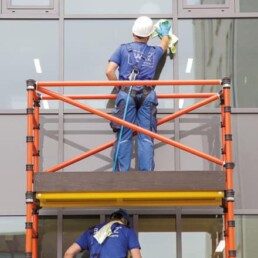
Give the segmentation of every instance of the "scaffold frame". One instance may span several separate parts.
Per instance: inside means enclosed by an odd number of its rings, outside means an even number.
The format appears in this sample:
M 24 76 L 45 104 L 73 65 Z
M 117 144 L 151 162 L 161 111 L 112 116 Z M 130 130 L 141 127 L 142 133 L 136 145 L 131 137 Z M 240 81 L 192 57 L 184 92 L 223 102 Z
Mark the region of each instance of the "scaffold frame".
M 40 100 L 58 100 L 72 105 L 78 108 L 103 118 L 134 130 L 134 133 L 140 132 L 162 142 L 219 165 L 225 173 L 226 183 L 225 181 L 226 188 L 224 192 L 223 204 L 224 216 L 224 224 L 225 252 L 226 258 L 236 257 L 235 242 L 234 200 L 233 179 L 233 172 L 234 164 L 232 160 L 232 142 L 230 93 L 231 83 L 229 78 L 224 78 L 221 80 L 164 80 L 136 81 L 41 81 L 37 82 L 31 79 L 27 80 L 27 134 L 26 138 L 27 150 L 27 155 L 26 172 L 27 176 L 26 185 L 26 220 L 25 224 L 26 234 L 26 243 L 25 250 L 26 258 L 38 258 L 38 219 L 40 206 L 34 188 L 34 175 L 39 172 L 40 140 Z M 200 86 L 214 85 L 219 87 L 219 91 L 214 93 L 185 93 L 163 94 L 157 94 L 157 98 L 201 98 L 202 100 L 188 107 L 179 110 L 159 120 L 158 121 L 158 126 L 181 116 L 217 100 L 220 100 L 221 112 L 221 159 L 192 148 L 183 144 L 155 133 L 96 109 L 90 107 L 77 101 L 81 99 L 115 99 L 117 95 L 111 94 L 87 95 L 66 95 L 58 93 L 48 89 L 52 87 L 94 87 L 119 86 L 124 87 L 133 85 L 160 86 L 187 86 L 191 85 Z M 115 140 L 106 143 L 69 160 L 63 162 L 45 170 L 44 173 L 50 173 L 58 171 L 68 166 L 113 146 Z

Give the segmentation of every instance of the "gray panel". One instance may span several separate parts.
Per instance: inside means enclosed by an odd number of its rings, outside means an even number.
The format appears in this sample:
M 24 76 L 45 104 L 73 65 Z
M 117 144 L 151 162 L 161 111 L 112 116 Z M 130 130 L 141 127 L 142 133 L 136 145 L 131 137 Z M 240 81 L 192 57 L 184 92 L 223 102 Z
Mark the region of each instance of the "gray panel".
M 76 114 L 72 115 L 65 115 L 64 134 L 64 150 L 65 160 L 71 159 L 102 145 L 115 140 L 115 135 L 112 131 L 109 125 L 109 121 L 87 114 Z M 113 146 L 103 151 L 66 168 L 65 171 L 111 171 L 113 164 Z M 156 161 L 155 171 L 166 171 L 175 170 L 174 163 L 174 147 L 155 140 L 155 163 Z M 174 136 L 174 130 L 173 123 L 170 122 L 161 126 L 158 130 L 161 135 L 170 138 Z M 133 170 L 138 170 L 136 165 L 137 163 L 136 156 L 136 147 L 135 145 L 131 166 Z M 158 118 L 163 117 L 158 115 Z
M 64 126 L 64 157 L 65 161 L 71 159 L 102 145 L 115 139 L 115 135 L 110 128 L 109 122 L 101 118 L 87 114 L 78 114 L 76 115 L 65 115 Z M 90 157 L 72 165 L 66 168 L 65 167 L 65 171 L 92 171 L 99 170 L 101 171 L 112 170 L 112 148 L 108 148 Z
M 221 153 L 220 155 L 221 146 L 220 129 L 221 131 L 220 122 L 220 115 L 203 114 L 205 115 L 187 115 L 180 119 L 180 143 L 184 144 L 192 148 L 210 155 L 215 157 L 221 159 Z M 221 170 L 221 166 L 204 159 L 200 157 L 196 156 L 184 151 L 180 151 L 180 162 L 182 170 Z
M 44 171 L 58 164 L 58 116 L 54 114 L 52 115 L 41 115 L 40 122 L 40 165 L 39 169 L 40 171 Z
M 1 166 L 0 175 L 1 178 L 0 183 L 0 215 L 25 215 L 25 203 L 26 181 L 26 166 L 25 168 L 27 157 L 26 137 L 27 129 L 27 115 L 1 115 L 0 118 L 0 137 L 1 149 L 0 162 Z M 58 162 L 57 158 L 58 154 L 57 129 L 57 120 L 56 116 L 50 115 L 51 116 L 43 115 L 41 119 L 41 135 L 40 170 L 50 166 L 56 165 Z
M 0 215 L 25 215 L 25 202 L 26 180 L 26 171 L 25 167 L 26 161 L 26 116 L 12 115 L 7 116 L 2 115 L 0 118 L 0 124 L 2 125 L 0 128 L 0 137 L 1 149 L 0 162 L 1 166 L 0 173 L 1 180 L 0 181 Z

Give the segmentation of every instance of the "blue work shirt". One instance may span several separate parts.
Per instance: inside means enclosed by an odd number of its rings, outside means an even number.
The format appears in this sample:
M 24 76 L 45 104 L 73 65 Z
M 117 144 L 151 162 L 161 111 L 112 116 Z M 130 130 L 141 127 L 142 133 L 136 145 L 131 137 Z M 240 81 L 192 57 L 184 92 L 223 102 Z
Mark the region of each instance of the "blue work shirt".
M 75 242 L 80 246 L 82 250 L 88 250 L 90 254 L 90 258 L 127 258 L 128 251 L 136 248 L 140 249 L 140 245 L 138 239 L 134 230 L 124 225 L 118 223 L 114 223 L 111 228 L 113 233 L 100 245 L 97 241 L 93 236 L 105 223 L 103 223 L 90 228 L 79 237 Z
M 139 69 L 139 73 L 136 78 L 136 80 L 153 80 L 156 70 L 157 65 L 163 54 L 163 49 L 159 46 L 150 46 L 144 43 L 134 42 L 125 44 L 122 44 L 113 54 L 109 60 L 115 63 L 119 66 L 118 71 L 119 69 L 119 80 L 129 80 L 129 77 L 132 71 L 133 65 L 138 64 L 141 59 L 146 47 L 147 49 L 146 53 L 146 58 Z M 133 89 L 138 90 L 143 87 L 134 86 Z M 132 50 L 130 53 L 128 50 L 128 44 L 129 44 Z

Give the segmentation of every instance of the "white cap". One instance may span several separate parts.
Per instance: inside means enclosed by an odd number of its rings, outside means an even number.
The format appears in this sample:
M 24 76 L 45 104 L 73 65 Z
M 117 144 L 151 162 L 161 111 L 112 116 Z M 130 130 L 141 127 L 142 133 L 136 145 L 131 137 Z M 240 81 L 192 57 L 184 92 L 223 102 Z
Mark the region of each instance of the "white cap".
M 151 35 L 153 31 L 153 24 L 152 19 L 146 16 L 142 16 L 136 19 L 132 28 L 132 31 L 134 35 L 141 37 L 147 37 Z

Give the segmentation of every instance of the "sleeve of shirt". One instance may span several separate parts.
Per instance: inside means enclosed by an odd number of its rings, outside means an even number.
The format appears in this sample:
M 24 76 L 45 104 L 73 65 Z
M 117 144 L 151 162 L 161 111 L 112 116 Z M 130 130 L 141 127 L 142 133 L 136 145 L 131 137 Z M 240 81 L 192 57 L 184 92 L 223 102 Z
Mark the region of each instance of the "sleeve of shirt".
M 158 55 L 158 59 L 160 59 L 163 55 L 163 53 L 164 55 L 163 50 L 161 46 L 157 46 L 155 47 L 156 51 L 157 55 Z
M 84 232 L 75 242 L 80 246 L 82 250 L 88 250 L 89 246 L 88 243 L 90 235 L 90 230 L 88 230 Z
M 119 65 L 120 65 L 121 61 L 120 63 L 121 57 L 121 45 L 120 47 L 116 49 L 116 50 L 112 55 L 108 61 L 111 61 Z
M 128 233 L 129 238 L 128 243 L 128 249 L 131 250 L 135 248 L 137 248 L 141 249 L 140 242 L 139 244 L 138 238 L 134 230 L 130 228 L 129 232 Z

